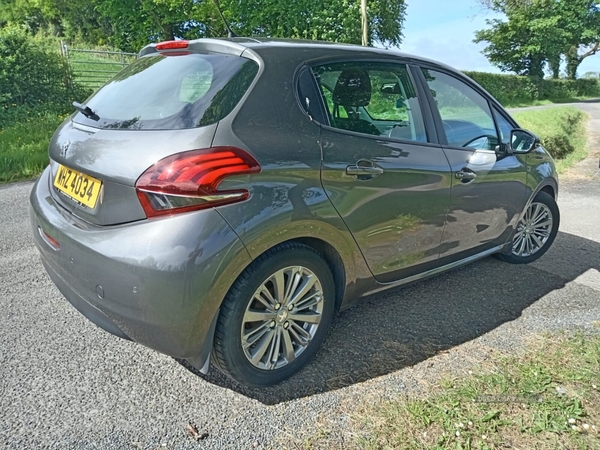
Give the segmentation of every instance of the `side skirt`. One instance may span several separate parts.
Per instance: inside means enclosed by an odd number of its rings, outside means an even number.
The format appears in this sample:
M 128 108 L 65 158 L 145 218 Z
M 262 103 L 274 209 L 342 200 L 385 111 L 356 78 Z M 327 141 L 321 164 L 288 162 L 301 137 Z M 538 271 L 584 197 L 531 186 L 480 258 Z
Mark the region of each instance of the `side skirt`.
M 382 284 L 374 289 L 365 293 L 364 296 L 370 295 L 389 289 L 431 277 L 456 268 L 476 261 L 491 255 L 502 251 L 507 244 L 504 244 L 485 251 L 457 261 L 432 269 L 425 272 L 408 277 L 402 279 L 391 283 Z

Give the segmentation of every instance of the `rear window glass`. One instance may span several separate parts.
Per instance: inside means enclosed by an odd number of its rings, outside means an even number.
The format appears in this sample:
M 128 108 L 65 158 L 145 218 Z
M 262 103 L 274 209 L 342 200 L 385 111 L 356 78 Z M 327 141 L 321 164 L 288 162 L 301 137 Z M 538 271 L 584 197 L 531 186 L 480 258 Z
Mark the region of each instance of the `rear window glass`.
M 199 127 L 215 123 L 223 118 L 233 110 L 248 89 L 258 71 L 258 66 L 255 62 L 237 56 L 192 53 L 174 56 L 151 55 L 139 59 L 118 74 L 95 94 L 86 104 L 99 118 L 98 122 L 78 113 L 75 120 L 80 123 L 96 127 L 114 129 L 181 129 Z

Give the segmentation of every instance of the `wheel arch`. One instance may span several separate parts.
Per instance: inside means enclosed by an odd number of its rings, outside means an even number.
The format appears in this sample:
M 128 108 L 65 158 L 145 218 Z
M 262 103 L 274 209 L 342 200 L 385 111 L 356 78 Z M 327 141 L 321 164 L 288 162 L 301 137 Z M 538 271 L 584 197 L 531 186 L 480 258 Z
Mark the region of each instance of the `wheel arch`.
M 551 196 L 552 198 L 556 200 L 556 192 L 553 186 L 549 184 L 547 184 L 541 188 L 538 192 L 544 192 Z
M 529 205 L 538 194 L 540 192 L 544 192 L 551 196 L 555 200 L 557 200 L 558 194 L 558 183 L 553 177 L 548 177 L 538 184 L 538 185 L 531 193 L 525 208 Z
M 346 271 L 344 262 L 339 253 L 332 245 L 322 239 L 311 237 L 298 237 L 285 242 L 297 242 L 310 247 L 320 254 L 327 264 L 331 272 L 334 279 L 335 295 L 335 307 L 337 311 L 342 304 L 344 298 L 346 285 Z

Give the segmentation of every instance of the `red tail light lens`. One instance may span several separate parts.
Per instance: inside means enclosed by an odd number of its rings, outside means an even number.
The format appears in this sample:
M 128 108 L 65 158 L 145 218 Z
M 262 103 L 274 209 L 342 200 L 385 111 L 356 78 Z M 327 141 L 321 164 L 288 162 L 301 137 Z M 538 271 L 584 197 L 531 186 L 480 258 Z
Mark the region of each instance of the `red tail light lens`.
M 170 156 L 158 162 L 147 170 L 136 182 L 136 188 L 139 199 L 147 217 L 151 217 L 203 209 L 237 202 L 245 200 L 249 197 L 249 192 L 245 189 L 221 191 L 217 190 L 218 186 L 224 178 L 236 175 L 252 174 L 260 172 L 261 168 L 258 162 L 249 154 L 243 150 L 235 147 L 215 147 L 208 149 L 190 151 Z
M 167 41 L 156 44 L 155 48 L 158 50 L 182 49 L 187 48 L 188 48 L 189 42 L 186 40 L 176 40 L 174 41 Z

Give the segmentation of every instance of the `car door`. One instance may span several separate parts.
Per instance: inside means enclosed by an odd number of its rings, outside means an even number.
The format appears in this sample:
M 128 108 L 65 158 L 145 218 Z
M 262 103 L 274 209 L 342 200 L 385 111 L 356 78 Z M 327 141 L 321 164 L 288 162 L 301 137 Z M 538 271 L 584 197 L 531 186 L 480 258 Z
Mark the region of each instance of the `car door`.
M 422 68 L 422 82 L 427 85 L 431 104 L 435 106 L 432 111 L 444 150 L 452 170 L 452 196 L 440 254 L 442 261 L 447 258 L 460 259 L 504 244 L 510 236 L 525 205 L 527 166 L 525 157 L 521 155 L 511 155 L 504 151 L 510 134 L 511 123 L 497 107 L 492 105 L 488 98 L 474 86 L 455 74 L 432 68 Z
M 450 199 L 450 167 L 433 131 L 433 121 L 429 109 L 423 108 L 409 69 L 406 64 L 385 62 L 352 61 L 318 65 L 312 68 L 326 106 L 329 124 L 322 127 L 321 140 L 323 158 L 322 184 L 331 201 L 353 235 L 376 279 L 381 282 L 391 282 L 433 267 L 437 264 L 446 216 Z

